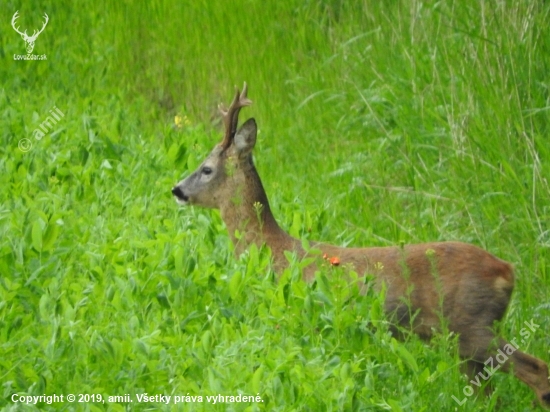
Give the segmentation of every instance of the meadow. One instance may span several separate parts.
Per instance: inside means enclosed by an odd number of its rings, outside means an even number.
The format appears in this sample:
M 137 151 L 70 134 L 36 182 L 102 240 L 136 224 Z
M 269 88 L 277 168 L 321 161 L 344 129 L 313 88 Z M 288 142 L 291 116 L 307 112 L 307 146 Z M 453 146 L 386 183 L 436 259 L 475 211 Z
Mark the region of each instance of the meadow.
M 380 246 L 448 240 L 471 242 L 514 264 L 517 283 L 506 318 L 497 327 L 508 340 L 519 336 L 527 321 L 540 325 L 520 348 L 550 363 L 550 162 L 550 4 L 541 0 L 443 1 L 239 0 L 231 2 L 162 0 L 85 2 L 5 0 L 1 9 L 0 42 L 0 366 L 0 411 L 497 411 L 532 411 L 533 392 L 513 376 L 498 372 L 491 380 L 495 390 L 490 396 L 464 395 L 468 380 L 461 374 L 456 335 L 443 331 L 428 344 L 412 334 L 397 342 L 390 334 L 382 311 L 383 293 L 360 296 L 356 285 L 346 284 L 344 268 L 322 267 L 313 285 L 300 281 L 300 262 L 296 261 L 277 280 L 270 267 L 270 250 L 253 248 L 237 258 L 218 211 L 177 206 L 170 191 L 173 185 L 194 170 L 222 136 L 217 104 L 229 103 L 235 86 L 247 81 L 253 105 L 242 110 L 241 121 L 254 116 L 260 128 L 254 158 L 279 224 L 296 237 L 347 246 Z M 18 10 L 18 25 L 29 33 L 41 27 L 46 12 L 50 21 L 36 40 L 33 53 L 48 56 L 44 61 L 16 61 L 13 56 L 25 53 L 25 44 L 9 23 Z M 63 402 L 24 404 L 25 396 L 64 395 Z M 34 132 L 57 109 L 63 114 L 40 133 Z M 154 395 L 172 396 L 169 405 Z

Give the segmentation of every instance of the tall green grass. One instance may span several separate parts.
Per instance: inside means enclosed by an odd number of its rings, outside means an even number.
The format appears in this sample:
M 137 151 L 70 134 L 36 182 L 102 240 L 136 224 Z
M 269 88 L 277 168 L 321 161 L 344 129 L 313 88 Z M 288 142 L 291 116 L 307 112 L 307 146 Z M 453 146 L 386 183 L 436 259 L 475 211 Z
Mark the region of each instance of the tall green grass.
M 496 374 L 494 394 L 457 406 L 450 396 L 460 397 L 467 382 L 460 374 L 455 335 L 439 334 L 429 346 L 412 335 L 398 343 L 390 337 L 381 310 L 382 295 L 359 296 L 356 287 L 346 285 L 339 270 L 324 268 L 313 287 L 300 282 L 297 262 L 276 282 L 269 268 L 269 250 L 253 250 L 236 259 L 218 212 L 177 208 L 169 191 L 173 184 L 196 167 L 220 137 L 216 105 L 229 100 L 234 87 L 247 80 L 254 105 L 240 115 L 256 117 L 260 130 L 255 159 L 279 222 L 295 236 L 346 245 L 385 245 L 441 240 L 462 240 L 481 246 L 516 265 L 517 287 L 501 330 L 507 338 L 518 337 L 524 321 L 533 320 L 542 326 L 521 349 L 549 362 L 549 245 L 549 130 L 550 8 L 542 1 L 421 2 L 412 0 L 369 2 L 318 1 L 238 2 L 115 1 L 74 6 L 66 1 L 4 2 L 0 32 L 0 152 L 0 377 L 2 410 L 358 410 L 528 410 L 534 394 L 511 375 Z M 133 404 L 119 402 L 23 406 L 10 400 L 13 393 L 30 395 L 79 393 L 132 396 Z M 45 11 L 51 22 L 37 40 L 34 53 L 49 56 L 42 62 L 13 61 L 13 54 L 24 54 L 24 43 L 8 24 L 17 9 L 21 28 L 39 28 Z M 164 406 L 137 402 L 137 393 L 204 396 L 206 402 Z M 207 405 L 206 395 L 260 395 L 263 403 Z M 39 142 L 31 135 L 55 104 L 65 115 Z M 21 138 L 30 138 L 33 148 L 24 154 L 17 146 Z M 182 127 L 174 125 L 175 115 L 186 119 Z

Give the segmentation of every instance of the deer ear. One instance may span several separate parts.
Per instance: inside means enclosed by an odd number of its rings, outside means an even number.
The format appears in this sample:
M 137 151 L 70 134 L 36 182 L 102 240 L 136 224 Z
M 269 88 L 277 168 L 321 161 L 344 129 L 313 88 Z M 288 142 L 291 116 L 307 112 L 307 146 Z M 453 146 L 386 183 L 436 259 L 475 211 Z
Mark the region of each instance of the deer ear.
M 257 128 L 255 120 L 253 118 L 249 118 L 240 128 L 235 135 L 234 140 L 234 145 L 237 152 L 239 156 L 248 155 L 252 151 L 254 147 L 256 142 Z

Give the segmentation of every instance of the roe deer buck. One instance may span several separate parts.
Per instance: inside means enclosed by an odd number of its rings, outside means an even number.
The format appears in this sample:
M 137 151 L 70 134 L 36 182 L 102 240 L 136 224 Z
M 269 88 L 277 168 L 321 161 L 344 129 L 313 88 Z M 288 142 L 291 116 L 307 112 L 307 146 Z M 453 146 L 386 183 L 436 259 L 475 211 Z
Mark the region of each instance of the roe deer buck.
M 522 352 L 502 339 L 497 339 L 492 329 L 494 322 L 501 320 L 507 308 L 514 285 L 513 269 L 510 264 L 475 246 L 458 242 L 439 242 L 393 247 L 345 248 L 314 242 L 313 247 L 330 256 L 337 256 L 343 264 L 351 265 L 359 275 L 373 274 L 377 288 L 383 283 L 387 285 L 385 311 L 394 324 L 410 328 L 424 338 L 429 338 L 433 331 L 439 328 L 441 311 L 448 324 L 448 328 L 459 335 L 459 354 L 466 362 L 469 372 L 475 375 L 486 367 L 485 362 L 500 349 L 510 355 L 502 370 L 513 370 L 514 375 L 532 388 L 543 406 L 550 407 L 550 389 L 547 366 L 543 361 Z M 228 110 L 222 110 L 225 134 L 221 143 L 217 145 L 196 171 L 173 187 L 172 192 L 179 203 L 219 209 L 239 255 L 249 244 L 266 245 L 271 248 L 275 270 L 279 273 L 288 263 L 283 251 L 291 251 L 303 258 L 306 254 L 299 240 L 292 237 L 280 228 L 272 214 L 262 183 L 253 163 L 252 152 L 256 142 L 256 121 L 249 118 L 237 132 L 238 115 L 241 108 L 252 103 L 247 97 L 246 82 L 241 94 L 238 90 Z M 316 269 L 314 263 L 304 270 L 305 280 L 311 280 Z M 238 240 L 235 235 L 237 230 L 242 234 Z M 411 313 L 418 313 L 412 319 Z

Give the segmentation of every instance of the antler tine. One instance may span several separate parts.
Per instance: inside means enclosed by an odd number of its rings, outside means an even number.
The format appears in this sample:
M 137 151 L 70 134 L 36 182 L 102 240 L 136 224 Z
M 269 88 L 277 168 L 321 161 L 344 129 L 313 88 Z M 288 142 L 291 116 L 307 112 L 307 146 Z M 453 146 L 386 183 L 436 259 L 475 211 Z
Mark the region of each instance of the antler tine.
M 17 33 L 23 36 L 24 35 L 26 35 L 26 29 L 24 33 L 20 31 L 18 27 L 16 27 L 16 22 L 19 17 L 18 12 L 17 10 L 12 18 L 12 26 Z
M 236 88 L 235 96 L 229 108 L 227 109 L 220 108 L 222 114 L 225 127 L 225 132 L 223 141 L 221 143 L 223 150 L 227 149 L 231 144 L 235 135 L 238 123 L 238 115 L 241 108 L 252 104 L 251 100 L 247 98 L 247 85 L 245 81 L 242 93 Z
M 45 21 L 42 27 L 36 34 L 37 37 L 45 28 L 48 23 L 49 19 L 49 15 L 48 17 L 47 13 L 44 13 L 44 17 Z M 33 35 L 34 37 L 34 32 Z

